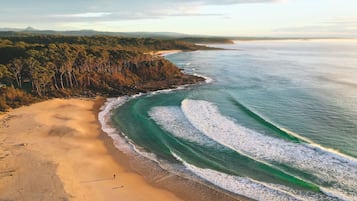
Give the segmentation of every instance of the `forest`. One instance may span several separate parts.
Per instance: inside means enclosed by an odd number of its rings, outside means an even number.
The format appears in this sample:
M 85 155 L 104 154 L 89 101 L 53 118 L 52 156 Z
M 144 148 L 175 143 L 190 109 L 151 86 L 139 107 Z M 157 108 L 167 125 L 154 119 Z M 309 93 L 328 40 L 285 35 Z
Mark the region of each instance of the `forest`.
M 34 102 L 54 97 L 68 97 L 79 96 L 90 97 L 98 95 L 105 96 L 116 96 L 173 87 L 178 85 L 195 83 L 203 80 L 203 78 L 185 74 L 173 64 L 162 57 L 148 53 L 154 51 L 176 49 L 191 51 L 210 48 L 179 40 L 164 40 L 145 38 L 128 38 L 109 36 L 70 36 L 48 35 L 33 35 L 28 34 L 11 36 L 0 35 L 0 112 L 8 109 L 30 104 Z

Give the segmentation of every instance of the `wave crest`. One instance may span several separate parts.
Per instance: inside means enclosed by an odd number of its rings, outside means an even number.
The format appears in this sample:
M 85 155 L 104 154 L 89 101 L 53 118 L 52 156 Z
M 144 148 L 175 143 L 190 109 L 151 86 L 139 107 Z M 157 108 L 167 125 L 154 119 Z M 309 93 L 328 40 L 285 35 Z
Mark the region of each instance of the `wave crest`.
M 181 107 L 183 112 L 192 125 L 207 136 L 223 145 L 243 154 L 251 157 L 259 161 L 264 161 L 268 163 L 275 163 L 286 164 L 295 168 L 309 173 L 315 176 L 320 184 L 326 184 L 329 188 L 334 190 L 333 194 L 338 197 L 348 200 L 357 200 L 357 163 L 349 159 L 304 143 L 299 144 L 289 142 L 279 139 L 261 134 L 237 124 L 234 120 L 228 118 L 222 115 L 213 103 L 206 101 L 185 99 L 182 103 Z

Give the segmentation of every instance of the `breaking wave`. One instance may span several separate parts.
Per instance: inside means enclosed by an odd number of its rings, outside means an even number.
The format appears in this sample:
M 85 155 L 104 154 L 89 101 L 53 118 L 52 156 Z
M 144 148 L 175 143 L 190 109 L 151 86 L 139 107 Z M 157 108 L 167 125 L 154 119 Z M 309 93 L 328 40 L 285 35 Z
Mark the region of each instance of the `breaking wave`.
M 313 182 L 327 187 L 322 189 L 327 193 L 345 200 L 357 200 L 357 163 L 354 161 L 336 154 L 305 143 L 294 143 L 261 134 L 250 129 L 243 127 L 231 119 L 222 115 L 214 104 L 207 101 L 185 99 L 182 103 L 182 110 L 185 116 L 191 124 L 201 132 L 213 140 L 240 153 L 253 158 L 259 161 L 263 161 L 272 164 L 283 164 L 308 173 L 312 175 L 316 178 Z
M 304 192 L 299 191 L 278 185 L 265 183 L 246 178 L 235 176 L 230 175 L 219 172 L 209 169 L 205 169 L 197 167 L 186 162 L 176 154 L 172 153 L 178 160 L 182 162 L 187 169 L 196 175 L 209 182 L 215 185 L 234 193 L 248 197 L 252 199 L 259 200 L 266 200 L 287 201 L 304 200 L 309 201 L 316 200 L 336 200 L 333 198 L 329 198 L 322 194 L 312 193 L 308 194 Z

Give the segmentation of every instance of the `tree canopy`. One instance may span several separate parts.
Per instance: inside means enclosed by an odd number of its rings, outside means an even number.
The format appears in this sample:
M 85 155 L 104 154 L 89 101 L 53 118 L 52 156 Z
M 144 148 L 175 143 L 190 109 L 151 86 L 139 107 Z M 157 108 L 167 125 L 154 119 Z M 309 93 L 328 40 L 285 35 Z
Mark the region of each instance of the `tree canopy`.
M 0 108 L 15 107 L 24 103 L 13 104 L 16 100 L 26 96 L 29 102 L 43 98 L 69 96 L 92 96 L 96 94 L 113 96 L 134 93 L 161 88 L 165 88 L 180 84 L 191 83 L 201 80 L 197 77 L 185 75 L 175 66 L 164 58 L 145 53 L 152 51 L 173 49 L 190 50 L 205 49 L 205 47 L 195 45 L 191 43 L 173 40 L 162 40 L 143 38 L 126 38 L 106 36 L 91 36 L 93 37 L 36 35 L 30 36 L 0 37 Z

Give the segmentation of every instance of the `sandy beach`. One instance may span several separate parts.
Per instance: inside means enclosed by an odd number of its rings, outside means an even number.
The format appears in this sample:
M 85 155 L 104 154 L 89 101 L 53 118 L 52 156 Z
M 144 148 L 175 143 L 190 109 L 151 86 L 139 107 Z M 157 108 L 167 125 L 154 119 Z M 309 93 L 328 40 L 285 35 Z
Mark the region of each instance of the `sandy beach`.
M 96 201 L 107 201 L 116 200 L 139 201 L 165 200 L 170 201 L 186 200 L 193 201 L 227 201 L 246 200 L 245 198 L 213 188 L 202 181 L 193 181 L 168 172 L 162 169 L 155 163 L 140 157 L 128 156 L 114 147 L 112 139 L 102 131 L 98 118 L 99 109 L 105 101 L 103 98 L 91 99 L 75 99 L 54 99 L 19 108 L 0 115 L 0 201 L 10 200 L 43 201 L 51 200 Z
M 123 154 L 117 153 L 110 140 L 107 136 L 101 132 L 97 117 L 99 106 L 105 101 L 101 99 L 91 100 L 69 99 L 55 99 L 12 110 L 0 116 L 0 200 L 26 200 L 30 201 L 51 200 L 74 200 L 78 201 L 103 200 L 109 201 L 114 200 L 182 200 L 167 190 L 149 184 L 138 174 L 129 170 L 128 162 Z
M 148 54 L 156 56 L 166 56 L 168 55 L 178 53 L 183 51 L 181 50 L 161 50 L 157 51 L 152 51 L 145 54 Z

